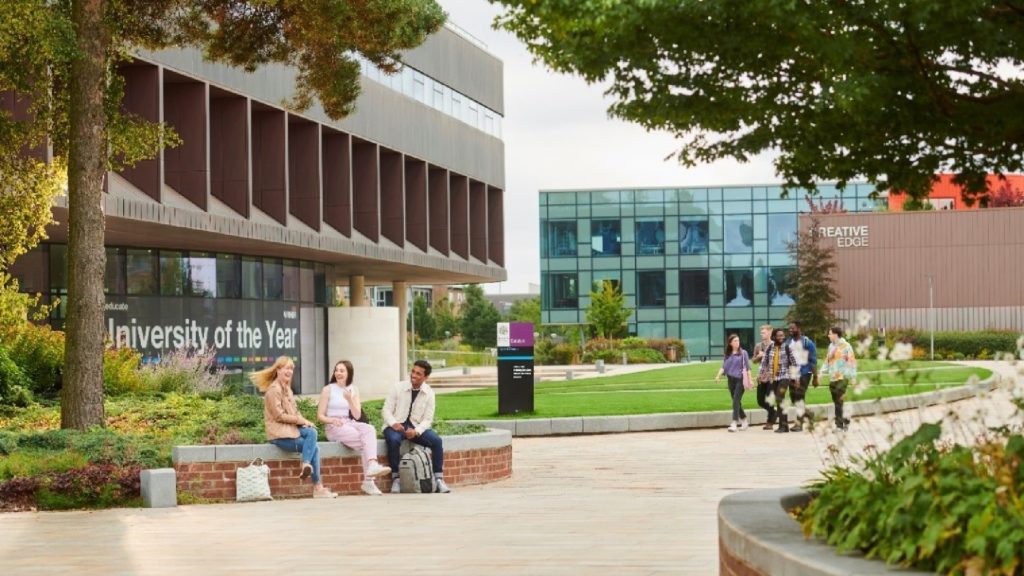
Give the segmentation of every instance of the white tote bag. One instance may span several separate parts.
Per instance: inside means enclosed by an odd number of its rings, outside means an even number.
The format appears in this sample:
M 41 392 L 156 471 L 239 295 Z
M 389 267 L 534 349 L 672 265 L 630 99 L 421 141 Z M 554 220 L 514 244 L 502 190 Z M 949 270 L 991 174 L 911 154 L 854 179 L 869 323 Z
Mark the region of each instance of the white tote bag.
M 247 466 L 236 469 L 236 501 L 241 502 L 268 500 L 272 500 L 269 484 L 270 469 L 264 462 L 262 458 L 256 458 Z

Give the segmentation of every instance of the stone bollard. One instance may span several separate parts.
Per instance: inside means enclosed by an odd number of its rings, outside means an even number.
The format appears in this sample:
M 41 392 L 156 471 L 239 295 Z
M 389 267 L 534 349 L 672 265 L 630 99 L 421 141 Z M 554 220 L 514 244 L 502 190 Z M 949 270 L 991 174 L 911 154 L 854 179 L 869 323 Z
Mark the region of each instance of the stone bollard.
M 469 366 L 463 366 L 462 369 L 462 374 L 465 375 L 469 375 L 471 374 L 471 370 Z
M 573 380 L 574 374 L 573 375 L 573 370 L 570 369 L 566 371 L 565 379 L 568 380 Z
M 176 471 L 172 468 L 164 468 L 160 469 L 149 469 L 140 471 L 140 483 L 143 506 L 147 508 L 156 508 L 173 507 L 177 506 L 176 493 Z
M 599 374 L 603 374 L 605 371 L 605 363 L 603 359 L 598 359 L 595 363 L 596 372 Z
M 622 361 L 622 365 L 628 365 L 628 358 L 626 353 L 624 352 L 622 352 L 622 357 L 621 355 Z

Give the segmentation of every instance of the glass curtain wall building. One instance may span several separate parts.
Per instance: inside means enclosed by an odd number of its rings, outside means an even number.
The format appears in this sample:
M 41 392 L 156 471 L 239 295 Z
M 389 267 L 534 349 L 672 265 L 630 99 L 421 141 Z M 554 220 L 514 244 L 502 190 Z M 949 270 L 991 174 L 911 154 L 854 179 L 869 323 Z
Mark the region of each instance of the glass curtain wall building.
M 542 294 L 542 322 L 546 324 L 585 324 L 590 292 L 607 280 L 620 288 L 634 313 L 629 320 L 628 333 L 647 338 L 683 338 L 690 356 L 713 355 L 721 350 L 726 333 L 738 333 L 749 349 L 761 323 L 780 324 L 794 301 L 786 277 L 794 264 L 786 245 L 796 237 L 798 214 L 812 211 L 804 191 L 795 190 L 783 199 L 781 186 L 734 186 L 710 188 L 540 191 L 540 213 Z M 850 184 L 842 192 L 832 185 L 821 185 L 814 203 L 838 199 L 849 212 L 874 211 L 886 201 L 871 199 L 872 185 Z

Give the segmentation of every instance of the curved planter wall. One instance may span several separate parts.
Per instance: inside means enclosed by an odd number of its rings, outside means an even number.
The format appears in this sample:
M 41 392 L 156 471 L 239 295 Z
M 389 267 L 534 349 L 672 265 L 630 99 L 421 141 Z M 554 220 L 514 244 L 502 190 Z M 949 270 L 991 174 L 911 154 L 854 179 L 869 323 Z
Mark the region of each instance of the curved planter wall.
M 811 496 L 800 488 L 782 488 L 735 493 L 723 498 L 718 507 L 718 524 L 720 559 L 720 574 L 732 576 L 762 575 L 769 576 L 840 576 L 895 573 L 906 575 L 923 575 L 931 573 L 890 568 L 882 562 L 853 555 L 838 555 L 834 549 L 819 541 L 805 539 L 797 522 L 787 514 L 787 510 L 806 503 Z
M 179 446 L 172 449 L 172 461 L 176 476 L 176 491 L 215 501 L 235 500 L 235 471 L 258 457 L 265 460 L 271 471 L 270 484 L 272 494 L 275 498 L 312 496 L 311 483 L 297 479 L 299 454 L 284 451 L 269 443 L 246 445 Z M 444 479 L 452 486 L 488 483 L 512 477 L 512 434 L 504 430 L 492 430 L 482 433 L 444 437 Z M 363 475 L 359 452 L 333 442 L 320 442 L 321 475 L 324 485 L 340 494 L 359 494 Z M 386 447 L 383 440 L 378 440 L 378 455 L 386 461 Z M 390 490 L 390 478 L 378 479 L 378 486 L 385 491 Z

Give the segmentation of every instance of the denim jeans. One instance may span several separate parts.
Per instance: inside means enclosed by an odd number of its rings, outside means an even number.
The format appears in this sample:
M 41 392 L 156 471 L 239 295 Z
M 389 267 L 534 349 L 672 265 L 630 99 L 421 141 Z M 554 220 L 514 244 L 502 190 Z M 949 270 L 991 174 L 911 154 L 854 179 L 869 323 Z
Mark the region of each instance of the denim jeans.
M 732 399 L 732 419 L 736 421 L 747 418 L 742 406 L 742 397 L 745 390 L 743 384 L 743 378 L 739 377 L 727 376 L 729 393 Z
M 443 445 L 441 437 L 434 430 L 428 429 L 424 433 L 409 440 L 416 444 L 430 448 L 432 453 L 432 465 L 435 475 L 443 475 Z M 387 448 L 389 464 L 392 469 L 392 474 L 397 475 L 399 470 L 401 442 L 406 439 L 404 434 L 389 427 L 384 429 L 384 437 Z
M 318 436 L 318 432 L 316 428 L 304 427 L 299 427 L 300 436 L 297 438 L 287 438 L 270 440 L 271 443 L 286 451 L 297 452 L 301 452 L 302 462 L 311 464 L 312 468 L 312 474 L 311 479 L 314 484 L 320 484 L 320 462 L 319 451 L 317 442 Z

